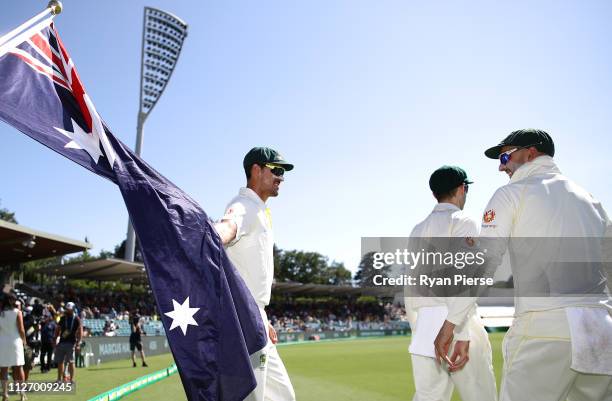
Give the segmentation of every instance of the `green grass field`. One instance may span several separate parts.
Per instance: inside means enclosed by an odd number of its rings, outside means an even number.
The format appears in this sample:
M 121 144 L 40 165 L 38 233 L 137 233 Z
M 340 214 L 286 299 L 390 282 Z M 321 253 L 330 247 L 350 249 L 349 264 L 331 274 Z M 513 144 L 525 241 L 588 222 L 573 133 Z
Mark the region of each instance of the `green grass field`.
M 407 349 L 409 341 L 408 337 L 386 337 L 388 338 L 361 339 L 345 341 L 315 342 L 286 345 L 280 345 L 279 351 L 288 370 L 299 401 L 349 401 L 373 400 L 378 401 L 411 400 L 414 391 L 410 359 Z M 87 369 L 78 369 L 77 374 L 77 395 L 55 396 L 32 395 L 28 398 L 33 401 L 48 399 L 55 401 L 67 401 L 86 400 L 93 396 L 143 375 L 169 366 L 173 361 L 170 354 L 148 358 L 149 368 L 132 368 L 129 360 L 111 362 Z M 178 374 L 122 398 L 127 401 L 146 400 L 150 401 L 173 400 L 186 400 Z M 501 344 L 504 333 L 491 333 L 490 338 L 493 350 L 494 366 L 499 385 L 502 367 Z M 53 380 L 54 376 L 48 374 L 42 375 L 34 373 L 30 380 Z M 455 394 L 453 400 L 460 400 Z M 15 395 L 10 399 L 18 399 Z

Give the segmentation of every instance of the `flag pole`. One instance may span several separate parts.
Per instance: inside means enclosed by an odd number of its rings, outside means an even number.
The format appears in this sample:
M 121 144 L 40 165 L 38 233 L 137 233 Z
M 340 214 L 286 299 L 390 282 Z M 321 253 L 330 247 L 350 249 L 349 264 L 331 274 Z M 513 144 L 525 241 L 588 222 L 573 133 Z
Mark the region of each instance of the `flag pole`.
M 63 8 L 63 6 L 61 2 L 57 0 L 50 0 L 48 4 L 46 9 L 6 34 L 0 37 L 0 46 L 7 42 L 14 37 L 14 36 L 33 24 L 36 20 L 37 21 L 41 19 L 49 14 L 53 17 L 61 13 Z

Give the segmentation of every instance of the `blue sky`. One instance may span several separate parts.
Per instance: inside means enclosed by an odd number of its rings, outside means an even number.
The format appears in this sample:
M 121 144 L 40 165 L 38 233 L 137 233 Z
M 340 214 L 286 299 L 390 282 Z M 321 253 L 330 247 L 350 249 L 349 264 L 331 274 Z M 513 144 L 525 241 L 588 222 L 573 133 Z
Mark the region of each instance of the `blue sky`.
M 466 211 L 478 219 L 494 190 L 508 181 L 497 169 L 497 163 L 484 157 L 482 152 L 517 128 L 533 127 L 547 130 L 557 143 L 556 159 L 562 171 L 590 191 L 611 211 L 612 189 L 609 176 L 612 123 L 612 50 L 610 46 L 612 3 L 604 1 L 482 1 L 460 2 L 369 1 L 237 2 L 108 0 L 104 2 L 65 0 L 65 11 L 56 18 L 56 25 L 92 100 L 116 136 L 130 146 L 134 146 L 139 86 L 142 10 L 145 5 L 161 8 L 182 17 L 189 25 L 189 34 L 171 82 L 145 125 L 143 158 L 196 199 L 215 218 L 221 216 L 226 203 L 244 183 L 241 159 L 252 146 L 265 145 L 279 149 L 297 167 L 287 175 L 279 197 L 270 201 L 279 248 L 317 251 L 356 269 L 361 236 L 405 236 L 430 210 L 434 203 L 427 184 L 430 173 L 444 163 L 463 166 L 475 183 L 470 190 Z M 77 239 L 90 238 L 96 252 L 112 249 L 125 237 L 127 216 L 118 188 L 1 123 L 0 128 L 0 206 L 16 212 L 20 224 Z M 47 2 L 27 0 L 6 4 L 0 17 L 0 32 L 6 32 L 42 9 Z

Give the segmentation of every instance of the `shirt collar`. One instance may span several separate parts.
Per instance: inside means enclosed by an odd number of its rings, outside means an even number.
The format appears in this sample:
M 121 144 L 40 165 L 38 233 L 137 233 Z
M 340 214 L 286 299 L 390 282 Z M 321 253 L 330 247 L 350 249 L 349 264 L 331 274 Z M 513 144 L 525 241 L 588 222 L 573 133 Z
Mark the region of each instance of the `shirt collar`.
M 460 211 L 461 209 L 455 205 L 454 204 L 442 202 L 443 203 L 440 203 L 436 204 L 433 210 L 434 212 L 439 211 Z
M 553 158 L 547 155 L 542 155 L 537 157 L 531 161 L 524 164 L 518 168 L 512 176 L 510 180 L 511 183 L 515 182 L 534 175 L 550 173 L 557 174 L 561 173 L 554 161 Z
M 242 196 L 249 198 L 262 208 L 265 209 L 266 205 L 264 201 L 251 189 L 246 187 L 242 187 L 239 191 L 239 195 Z

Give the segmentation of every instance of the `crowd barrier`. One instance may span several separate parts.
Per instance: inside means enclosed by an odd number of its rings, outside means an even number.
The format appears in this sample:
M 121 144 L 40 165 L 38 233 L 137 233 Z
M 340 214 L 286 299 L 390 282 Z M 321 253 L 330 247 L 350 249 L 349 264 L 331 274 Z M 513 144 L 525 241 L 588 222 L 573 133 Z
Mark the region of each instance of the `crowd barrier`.
M 88 337 L 84 339 L 86 345 L 83 351 L 85 356 L 85 365 L 89 366 L 114 360 L 127 359 L 132 355 L 129 346 L 129 337 Z M 278 338 L 280 343 L 296 342 L 314 340 L 338 339 L 360 337 L 371 337 L 401 335 L 406 335 L 410 330 L 405 328 L 403 329 L 365 330 L 335 331 L 308 332 L 278 333 Z M 156 355 L 171 352 L 168 343 L 166 336 L 143 336 L 142 341 L 143 349 L 146 355 Z
M 363 337 L 373 337 L 399 335 L 406 335 L 410 330 L 406 328 L 401 329 L 360 330 L 338 331 L 306 332 L 278 333 L 278 338 L 280 343 L 305 341 L 314 340 L 340 339 L 344 338 Z
M 126 359 L 132 355 L 129 346 L 129 337 L 122 336 L 120 337 L 87 337 L 83 339 L 86 344 L 83 350 L 85 358 L 85 365 L 88 366 L 104 362 L 115 360 Z M 142 336 L 142 342 L 143 350 L 147 356 L 168 353 L 170 350 L 166 336 Z

